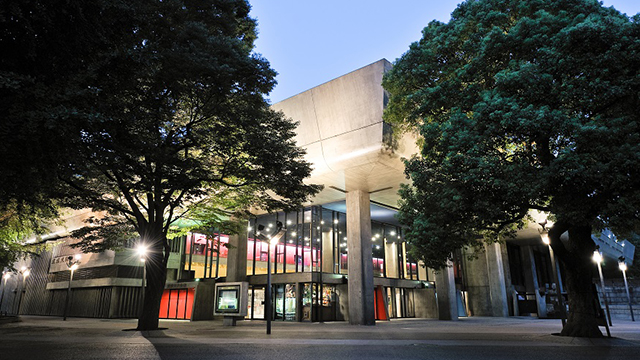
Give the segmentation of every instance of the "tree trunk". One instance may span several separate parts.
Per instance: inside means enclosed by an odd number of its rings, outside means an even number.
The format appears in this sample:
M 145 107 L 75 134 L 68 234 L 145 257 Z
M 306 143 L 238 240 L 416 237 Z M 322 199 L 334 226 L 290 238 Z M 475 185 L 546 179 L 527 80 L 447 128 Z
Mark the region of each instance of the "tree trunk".
M 596 245 L 591 238 L 591 226 L 580 226 L 568 227 L 569 235 L 569 241 L 568 246 L 564 246 L 560 239 L 560 231 L 564 232 L 561 225 L 560 230 L 552 229 L 549 233 L 553 248 L 564 266 L 565 275 L 569 306 L 569 311 L 566 325 L 561 332 L 560 336 L 583 337 L 597 338 L 603 336 L 598 326 L 597 320 L 596 301 L 592 284 L 594 265 L 591 258 Z
M 161 300 L 166 281 L 167 261 L 169 253 L 165 248 L 167 241 L 166 236 L 162 230 L 164 224 L 160 223 L 149 223 L 146 228 L 140 228 L 141 242 L 147 245 L 148 249 L 146 257 L 146 270 L 147 281 L 142 312 L 139 317 L 137 330 L 141 331 L 156 330 L 159 328 L 159 313 Z

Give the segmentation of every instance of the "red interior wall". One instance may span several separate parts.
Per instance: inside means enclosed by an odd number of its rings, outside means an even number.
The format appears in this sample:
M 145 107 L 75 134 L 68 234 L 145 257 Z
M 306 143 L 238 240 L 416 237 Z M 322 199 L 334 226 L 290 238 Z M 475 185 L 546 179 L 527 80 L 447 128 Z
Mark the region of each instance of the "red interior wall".
M 161 301 L 159 314 L 159 318 L 164 319 L 191 319 L 195 290 L 193 287 L 188 289 L 165 289 Z

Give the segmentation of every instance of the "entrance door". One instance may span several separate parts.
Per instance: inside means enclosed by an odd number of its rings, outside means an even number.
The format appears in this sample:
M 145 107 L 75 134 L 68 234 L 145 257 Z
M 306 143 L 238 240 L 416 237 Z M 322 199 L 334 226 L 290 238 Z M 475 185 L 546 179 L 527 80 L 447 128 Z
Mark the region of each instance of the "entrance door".
M 265 288 L 252 288 L 252 294 L 251 301 L 249 306 L 251 307 L 248 312 L 249 316 L 253 319 L 264 319 L 265 309 Z
M 274 286 L 275 299 L 274 312 L 276 320 L 296 321 L 296 288 L 295 284 L 278 284 Z

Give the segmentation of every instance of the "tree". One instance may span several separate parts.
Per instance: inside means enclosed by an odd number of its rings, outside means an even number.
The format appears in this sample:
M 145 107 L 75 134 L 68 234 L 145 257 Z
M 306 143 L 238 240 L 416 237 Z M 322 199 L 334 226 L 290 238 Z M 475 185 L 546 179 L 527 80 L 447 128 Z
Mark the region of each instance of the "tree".
M 550 212 L 557 220 L 549 232 L 552 247 L 565 267 L 570 311 L 562 336 L 602 337 L 595 318 L 591 255 L 596 247 L 590 236 L 593 230 L 607 227 L 622 235 L 639 228 L 640 188 L 640 79 L 637 75 L 640 65 L 640 16 L 629 18 L 612 8 L 604 8 L 595 0 L 478 0 L 461 3 L 448 23 L 432 22 L 424 29 L 422 39 L 411 46 L 384 79 L 384 87 L 392 94 L 384 119 L 407 129 L 420 131 L 421 154 L 406 161 L 406 173 L 413 183 L 401 188 L 400 221 L 410 227 L 408 238 L 415 247 L 415 252 L 431 267 L 442 267 L 452 251 L 466 245 L 476 245 L 482 240 L 478 234 L 494 240 L 521 224 L 530 209 Z M 565 244 L 559 237 L 566 232 L 569 239 Z
M 0 235 L 1 266 L 7 266 L 23 255 L 33 253 L 33 246 L 24 244 L 25 238 L 47 232 L 47 226 L 59 216 L 59 202 L 55 199 L 62 189 L 58 180 L 59 164 L 65 162 L 68 156 L 66 136 L 60 136 L 70 118 L 79 118 L 78 105 L 83 104 L 82 98 L 91 95 L 78 80 L 88 75 L 88 67 L 97 52 L 105 48 L 105 41 L 116 32 L 102 20 L 100 10 L 102 6 L 98 1 L 87 4 L 79 1 L 55 0 L 44 2 L 29 0 L 18 0 L 1 3 L 0 8 L 0 112 Z
M 140 1 L 94 3 L 100 16 L 97 28 L 106 27 L 98 34 L 103 46 L 88 56 L 73 84 L 79 91 L 61 101 L 75 110 L 54 133 L 57 140 L 64 141 L 64 160 L 56 162 L 55 173 L 62 190 L 55 193 L 69 206 L 76 208 L 90 207 L 106 214 L 77 235 L 82 235 L 81 247 L 94 250 L 117 246 L 118 241 L 134 231 L 148 247 L 147 264 L 147 286 L 143 312 L 138 323 L 138 330 L 157 329 L 160 301 L 164 288 L 170 245 L 167 235 L 172 223 L 187 213 L 190 206 L 216 198 L 238 194 L 251 195 L 248 205 L 268 210 L 295 207 L 319 190 L 317 186 L 303 184 L 302 180 L 310 174 L 310 165 L 301 159 L 305 152 L 294 145 L 295 123 L 269 108 L 264 96 L 273 88 L 275 74 L 266 60 L 252 53 L 256 22 L 248 16 L 250 7 L 246 1 L 222 0 L 211 1 L 189 0 Z M 42 122 L 42 117 L 35 117 L 34 123 Z M 71 37 L 84 37 L 79 33 Z

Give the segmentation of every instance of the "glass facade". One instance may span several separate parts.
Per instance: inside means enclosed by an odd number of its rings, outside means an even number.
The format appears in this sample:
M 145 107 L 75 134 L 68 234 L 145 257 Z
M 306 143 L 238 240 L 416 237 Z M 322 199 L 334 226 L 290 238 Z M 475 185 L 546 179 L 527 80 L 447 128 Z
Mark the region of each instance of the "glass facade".
M 258 226 L 263 225 L 265 234 L 275 233 L 276 222 L 281 222 L 286 229 L 286 233 L 273 248 L 271 258 L 273 274 L 308 272 L 317 272 L 347 275 L 348 271 L 348 255 L 346 214 L 317 206 L 313 206 L 296 212 L 282 212 L 260 216 L 250 221 L 248 239 L 248 260 L 247 275 L 267 274 L 268 242 L 259 239 Z M 372 256 L 374 276 L 379 277 L 416 280 L 428 280 L 425 269 L 418 266 L 417 261 L 411 259 L 407 252 L 408 246 L 404 240 L 401 227 L 372 221 Z
M 216 233 L 212 235 L 207 235 L 194 233 L 186 235 L 184 246 L 185 259 L 183 267 L 183 279 L 212 278 L 224 277 L 227 273 L 227 261 L 229 236 Z
M 272 297 L 273 309 L 272 319 L 284 321 L 321 321 L 340 320 L 339 310 L 339 283 L 323 283 L 323 276 L 331 276 L 346 286 L 341 277 L 348 274 L 347 220 L 345 213 L 318 206 L 312 206 L 291 212 L 280 212 L 262 215 L 250 220 L 247 229 L 247 276 L 267 275 L 267 261 L 271 262 L 273 281 Z M 372 220 L 372 245 L 373 276 L 383 278 L 428 281 L 426 269 L 413 260 L 408 253 L 410 245 L 405 242 L 401 227 Z M 213 232 L 208 235 L 193 233 L 181 239 L 181 244 L 174 243 L 174 247 L 181 252 L 181 279 L 221 278 L 227 276 L 228 235 Z M 384 288 L 389 317 L 413 317 L 413 290 L 400 288 Z M 250 286 L 247 317 L 253 319 L 265 319 L 265 285 L 260 283 Z M 312 276 L 295 283 L 280 283 L 277 275 L 307 273 Z M 269 249 L 268 235 L 276 234 L 279 221 L 286 230 L 283 236 Z

